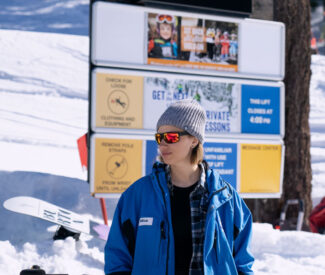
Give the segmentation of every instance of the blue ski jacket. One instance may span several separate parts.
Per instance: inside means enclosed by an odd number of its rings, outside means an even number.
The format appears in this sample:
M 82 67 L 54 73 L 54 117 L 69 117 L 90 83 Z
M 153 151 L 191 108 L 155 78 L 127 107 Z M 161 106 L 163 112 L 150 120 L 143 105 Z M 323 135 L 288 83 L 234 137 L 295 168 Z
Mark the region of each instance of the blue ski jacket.
M 121 196 L 116 208 L 108 239 L 105 248 L 105 274 L 161 275 L 165 274 L 174 275 L 174 258 L 174 244 L 169 193 L 167 185 L 165 169 L 163 165 L 158 164 L 154 166 L 152 174 L 141 178 L 129 187 Z M 209 193 L 209 205 L 206 216 L 204 250 L 204 274 L 208 275 L 217 274 L 228 275 L 243 274 L 253 274 L 252 267 L 254 259 L 249 250 L 252 228 L 252 219 L 250 211 L 234 189 L 221 178 L 217 172 L 209 169 L 206 175 L 206 182 Z

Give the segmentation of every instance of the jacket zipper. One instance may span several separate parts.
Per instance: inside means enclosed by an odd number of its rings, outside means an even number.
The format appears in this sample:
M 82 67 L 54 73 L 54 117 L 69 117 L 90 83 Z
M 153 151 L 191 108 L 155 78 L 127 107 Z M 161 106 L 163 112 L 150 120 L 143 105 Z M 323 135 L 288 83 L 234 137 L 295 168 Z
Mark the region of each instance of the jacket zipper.
M 164 222 L 163 220 L 160 224 L 161 239 L 166 239 L 166 233 L 164 227 Z
M 161 258 L 164 250 L 163 249 L 163 242 L 166 238 L 165 226 L 165 222 L 163 219 L 160 223 L 160 235 L 159 252 L 159 258 L 158 262 L 160 263 L 161 262 Z
M 215 249 L 216 255 L 216 260 L 218 264 L 219 262 L 219 254 L 218 256 L 216 248 L 217 242 L 216 230 L 215 232 L 214 230 L 214 235 L 213 248 Z M 211 199 L 212 201 L 213 196 L 221 192 L 227 188 L 227 186 L 225 186 L 223 187 L 218 190 L 214 191 L 209 199 L 208 204 L 209 206 Z M 208 213 L 212 211 L 214 207 L 213 206 L 209 208 L 207 212 Z
M 221 188 L 220 189 L 213 192 L 211 196 L 211 199 L 209 200 L 211 200 L 213 196 L 219 193 L 227 188 L 227 186 L 225 186 Z
M 206 204 L 206 206 L 209 206 L 212 199 L 214 195 L 215 195 L 221 192 L 227 188 L 227 186 L 225 186 L 221 188 L 220 189 L 213 192 L 210 196 Z M 208 214 L 212 209 L 213 208 L 209 208 L 203 209 L 203 205 L 204 204 L 200 203 L 200 210 L 202 211 L 206 211 Z
M 163 198 L 164 202 L 167 215 L 168 215 L 167 210 L 167 206 L 164 190 L 163 190 L 161 185 L 160 182 L 158 173 L 156 171 L 156 176 L 158 183 L 158 185 L 162 193 Z M 170 246 L 169 242 L 170 238 L 169 239 L 169 235 L 168 233 L 167 244 L 167 249 L 166 266 L 166 275 L 168 275 L 168 269 L 169 253 L 169 244 Z M 162 227 L 161 230 L 161 234 L 163 231 L 166 238 L 166 231 L 165 233 L 164 228 L 162 232 Z M 163 221 L 162 222 L 163 224 Z

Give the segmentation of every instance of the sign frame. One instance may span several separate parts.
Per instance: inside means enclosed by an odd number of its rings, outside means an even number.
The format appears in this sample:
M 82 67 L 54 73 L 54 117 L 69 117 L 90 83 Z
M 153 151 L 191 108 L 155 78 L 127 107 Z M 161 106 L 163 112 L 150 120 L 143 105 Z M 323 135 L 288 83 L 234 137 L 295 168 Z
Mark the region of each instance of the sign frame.
M 89 71 L 89 117 L 88 126 L 89 132 L 88 141 L 88 179 L 91 189 L 91 194 L 96 197 L 118 198 L 121 194 L 94 193 L 94 174 L 95 158 L 94 142 L 97 137 L 111 139 L 142 140 L 142 177 L 146 170 L 145 162 L 147 141 L 153 141 L 153 129 L 143 129 L 103 128 L 96 127 L 93 121 L 96 108 L 96 93 L 93 88 L 96 82 L 93 78 L 94 71 L 113 71 L 119 74 L 139 76 L 143 75 L 157 77 L 164 75 L 171 76 L 177 74 L 178 78 L 198 79 L 204 81 L 216 81 L 223 80 L 230 83 L 240 83 L 250 85 L 256 83 L 264 85 L 281 87 L 280 92 L 280 135 L 266 134 L 232 134 L 206 134 L 206 142 L 219 143 L 238 143 L 237 150 L 237 175 L 240 168 L 240 157 L 239 143 L 272 145 L 281 145 L 281 155 L 279 193 L 240 193 L 243 198 L 279 198 L 282 193 L 284 162 L 284 154 L 285 150 L 283 140 L 285 131 L 284 104 L 284 84 L 280 81 L 284 78 L 285 70 L 285 24 L 278 22 L 221 16 L 153 8 L 131 5 L 123 3 L 116 3 L 101 0 L 97 1 L 91 1 L 90 12 Z M 232 72 L 220 70 L 187 69 L 183 67 L 176 67 L 148 64 L 148 31 L 146 26 L 149 13 L 166 13 L 176 16 L 226 22 L 238 24 L 238 72 Z M 138 45 L 121 59 L 99 59 L 100 49 L 96 47 L 108 37 L 115 37 L 110 40 L 116 49 L 125 48 L 121 41 L 128 42 L 137 36 L 141 36 Z M 101 25 L 97 19 L 103 6 L 112 10 L 107 17 L 111 24 L 101 24 L 105 26 L 114 26 L 115 30 L 118 22 L 122 25 L 122 29 L 134 36 L 121 38 L 120 33 L 109 30 L 109 36 L 98 35 L 97 27 Z M 277 57 L 263 59 L 263 53 L 255 44 L 257 39 L 265 44 L 267 54 Z M 126 18 L 137 19 L 139 24 L 130 24 Z M 240 188 L 240 177 L 236 175 L 237 188 Z M 104 49 L 111 55 L 111 50 Z M 253 56 L 256 64 L 251 62 Z M 114 42 L 116 36 L 118 41 Z
M 232 83 L 242 85 L 252 85 L 268 87 L 278 87 L 280 92 L 279 121 L 279 134 L 255 134 L 243 133 L 240 125 L 240 133 L 206 133 L 206 137 L 220 137 L 258 139 L 266 139 L 283 138 L 285 131 L 285 97 L 284 84 L 281 82 L 275 82 L 255 80 L 237 79 L 224 78 L 220 77 L 215 77 L 184 75 L 177 75 L 170 73 L 160 73 L 144 71 L 123 70 L 113 69 L 95 68 L 91 74 L 91 102 L 90 123 L 92 131 L 100 133 L 125 133 L 141 135 L 151 134 L 155 133 L 155 129 L 141 129 L 131 128 L 127 129 L 123 128 L 116 128 L 96 127 L 96 113 L 97 109 L 96 102 L 97 97 L 96 88 L 96 73 L 104 73 L 108 74 L 134 77 L 135 76 L 144 77 L 165 78 L 174 80 L 175 79 L 193 80 L 209 82 Z M 241 110 L 239 110 L 239 117 L 241 122 Z M 144 118 L 144 109 L 142 115 Z M 143 102 L 142 106 L 144 106 Z
M 284 79 L 285 69 L 285 26 L 283 23 L 263 20 L 238 18 L 230 17 L 209 15 L 152 8 L 121 4 L 99 1 L 95 1 L 91 6 L 92 19 L 91 26 L 90 53 L 90 62 L 95 66 L 126 68 L 162 71 L 168 72 L 172 71 L 181 73 L 231 77 L 240 78 L 246 78 L 270 80 L 274 80 L 278 81 Z M 238 50 L 238 72 L 231 72 L 219 70 L 206 70 L 181 68 L 169 66 L 156 66 L 147 64 L 147 32 L 146 27 L 147 21 L 147 13 L 167 13 L 175 16 L 188 17 L 194 17 L 198 19 L 213 20 L 238 24 L 239 49 Z M 122 23 L 119 31 L 115 28 L 111 30 L 107 28 L 99 33 L 98 26 L 107 26 L 116 22 L 119 18 Z M 102 56 L 112 51 L 113 52 L 123 51 L 126 54 L 120 55 L 115 54 L 107 58 Z M 109 44 L 106 42 L 104 37 L 117 37 L 117 42 L 111 39 Z M 128 24 L 123 22 L 124 18 L 130 18 L 135 22 Z M 135 41 L 132 48 L 127 46 L 128 41 Z M 120 33 L 128 33 L 131 37 L 121 37 Z M 111 14 L 104 16 L 100 14 L 110 10 Z M 108 20 L 104 25 L 100 20 L 104 17 Z M 262 41 L 264 45 L 258 45 Z M 111 48 L 107 51 L 107 45 Z
M 233 0 L 226 2 L 218 2 L 210 3 L 214 1 L 205 1 L 209 3 L 203 3 L 203 5 L 201 1 L 194 0 L 186 1 L 185 0 L 181 1 L 179 0 L 175 1 L 169 0 L 164 2 L 157 0 L 144 0 L 143 2 L 155 3 L 160 4 L 180 6 L 186 7 L 190 7 L 193 9 L 201 9 L 204 11 L 211 11 L 212 10 L 217 12 L 217 11 L 225 13 L 234 14 L 238 16 L 243 16 L 243 15 L 247 16 L 252 13 L 252 0 Z
M 215 143 L 237 144 L 237 154 L 236 185 L 237 185 L 236 189 L 240 195 L 244 198 L 280 198 L 282 193 L 283 178 L 284 168 L 284 156 L 285 148 L 284 144 L 282 140 L 265 140 L 239 139 L 211 138 L 207 137 L 204 142 Z M 278 187 L 279 187 L 279 192 L 267 193 L 246 193 L 240 192 L 240 188 L 242 183 L 240 182 L 241 168 L 241 162 L 240 147 L 242 144 L 263 145 L 269 146 L 270 145 L 276 145 L 281 146 L 281 160 L 279 164 L 280 170 L 279 180 L 280 180 Z M 150 136 L 122 134 L 120 133 L 118 134 L 112 133 L 108 135 L 106 134 L 93 134 L 90 138 L 90 167 L 89 171 L 90 181 L 90 190 L 92 195 L 96 197 L 103 198 L 119 198 L 121 194 L 119 193 L 94 193 L 95 183 L 95 153 L 95 141 L 98 137 L 100 139 L 104 138 L 109 139 L 130 140 L 142 140 L 142 170 L 141 172 L 142 176 L 145 176 L 145 164 L 146 160 L 144 156 L 146 155 L 144 143 L 148 141 L 153 141 L 154 139 L 153 135 Z

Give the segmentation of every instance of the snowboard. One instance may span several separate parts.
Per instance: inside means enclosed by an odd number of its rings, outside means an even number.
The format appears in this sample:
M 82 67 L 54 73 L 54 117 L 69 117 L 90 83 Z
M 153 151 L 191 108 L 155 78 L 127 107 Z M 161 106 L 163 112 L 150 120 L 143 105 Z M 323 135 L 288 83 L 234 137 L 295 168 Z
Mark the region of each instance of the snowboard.
M 4 202 L 3 205 L 6 209 L 19 213 L 36 217 L 62 226 L 74 232 L 79 233 L 84 233 L 101 239 L 106 241 L 108 236 L 109 230 L 109 226 L 99 223 L 81 215 L 58 206 L 42 200 L 36 198 L 25 196 L 18 196 L 9 199 Z

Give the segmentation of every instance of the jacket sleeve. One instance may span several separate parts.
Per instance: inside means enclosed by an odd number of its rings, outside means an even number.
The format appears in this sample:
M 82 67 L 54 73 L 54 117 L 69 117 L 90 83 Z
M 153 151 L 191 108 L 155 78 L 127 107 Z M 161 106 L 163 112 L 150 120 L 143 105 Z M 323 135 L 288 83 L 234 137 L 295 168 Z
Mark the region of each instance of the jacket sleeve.
M 245 274 L 250 275 L 254 274 L 252 270 L 252 266 L 254 261 L 254 258 L 250 250 L 250 245 L 252 234 L 252 216 L 250 211 L 243 200 L 239 196 L 235 190 L 234 195 L 234 240 L 233 255 L 235 262 L 237 268 L 238 274 Z
M 124 198 L 123 193 L 117 205 L 108 238 L 105 248 L 105 266 L 104 268 L 105 274 L 113 275 L 124 275 L 131 274 L 132 268 L 132 263 L 133 259 L 130 251 L 130 247 L 132 246 L 130 242 L 132 237 L 126 235 L 125 225 L 132 226 L 132 224 L 129 219 L 126 223 L 122 221 L 122 213 L 124 202 Z M 132 232 L 133 227 L 130 229 L 126 232 Z

